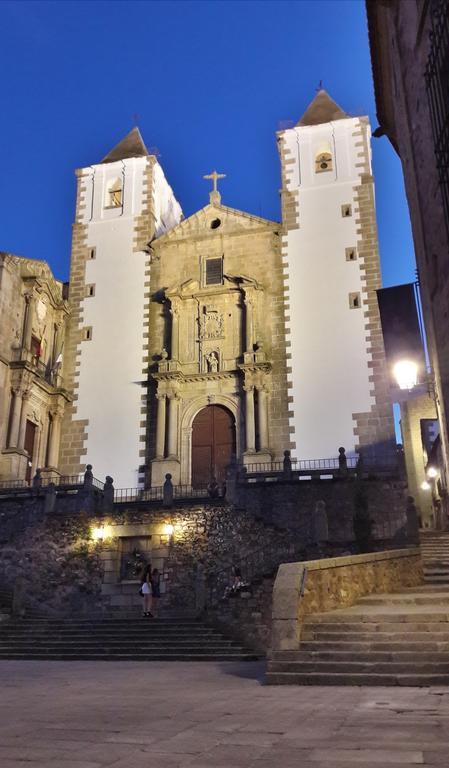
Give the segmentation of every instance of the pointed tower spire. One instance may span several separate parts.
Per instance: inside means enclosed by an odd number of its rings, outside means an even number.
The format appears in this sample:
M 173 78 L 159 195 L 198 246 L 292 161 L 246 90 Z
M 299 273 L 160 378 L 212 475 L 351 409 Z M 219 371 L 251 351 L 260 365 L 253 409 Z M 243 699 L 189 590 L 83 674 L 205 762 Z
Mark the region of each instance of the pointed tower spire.
M 146 147 L 138 127 L 136 126 L 116 145 L 111 150 L 102 160 L 101 163 L 110 163 L 129 158 L 136 157 L 149 156 L 148 150 Z
M 349 117 L 333 99 L 328 94 L 324 89 L 320 89 L 300 119 L 297 124 L 298 127 L 314 125 L 325 123 Z

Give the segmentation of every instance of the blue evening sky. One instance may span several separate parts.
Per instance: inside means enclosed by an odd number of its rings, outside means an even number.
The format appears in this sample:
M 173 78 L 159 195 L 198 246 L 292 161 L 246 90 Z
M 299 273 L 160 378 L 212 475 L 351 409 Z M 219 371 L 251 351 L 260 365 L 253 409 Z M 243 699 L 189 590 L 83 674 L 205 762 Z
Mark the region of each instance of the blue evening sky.
M 279 219 L 279 165 L 274 134 L 281 121 L 297 120 L 310 102 L 320 79 L 331 96 L 350 114 L 369 114 L 374 129 L 377 125 L 370 64 L 364 2 L 358 0 L 248 1 L 216 0 L 164 2 L 142 1 L 27 2 L 3 0 L 0 4 L 2 51 L 0 143 L 2 148 L 0 249 L 48 261 L 58 278 L 67 280 L 75 194 L 74 169 L 99 161 L 132 127 L 135 113 L 147 147 L 158 147 L 161 164 L 187 216 L 207 203 L 209 185 L 201 177 L 214 168 L 228 175 L 221 186 L 224 203 L 269 218 Z M 386 138 L 373 140 L 378 223 L 384 284 L 389 285 L 414 280 L 414 256 L 400 163 Z

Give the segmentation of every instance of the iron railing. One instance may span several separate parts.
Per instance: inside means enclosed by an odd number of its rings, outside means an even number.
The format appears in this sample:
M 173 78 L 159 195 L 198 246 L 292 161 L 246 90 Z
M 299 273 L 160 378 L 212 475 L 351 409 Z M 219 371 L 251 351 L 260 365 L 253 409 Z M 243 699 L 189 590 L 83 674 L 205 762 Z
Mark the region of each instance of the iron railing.
M 221 492 L 217 489 L 216 495 L 212 495 L 209 491 L 209 484 L 198 484 L 194 486 L 186 484 L 187 485 L 178 485 L 173 487 L 173 497 L 176 499 L 184 499 L 207 498 L 219 498 Z
M 134 488 L 125 488 L 115 489 L 114 494 L 114 503 L 131 503 L 136 502 L 159 501 L 163 499 L 163 486 L 157 486 L 148 489 Z
M 164 499 L 164 486 L 156 486 L 145 489 L 135 488 L 123 488 L 115 489 L 114 494 L 114 503 L 126 503 L 145 502 L 160 501 Z M 217 495 L 210 493 L 208 484 L 204 484 L 192 486 L 191 484 L 180 484 L 171 487 L 174 500 L 178 501 L 194 499 L 218 499 L 222 497 L 222 492 L 220 489 Z
M 22 362 L 28 364 L 38 376 L 56 388 L 63 388 L 63 380 L 60 374 L 60 369 L 52 366 L 50 362 L 45 363 L 40 357 L 27 350 L 23 347 L 13 351 L 13 362 Z
M 295 473 L 308 474 L 320 472 L 321 473 L 328 471 L 333 472 L 340 469 L 340 465 L 338 457 L 302 460 L 294 458 L 290 459 L 291 463 L 291 471 Z M 241 468 L 248 474 L 273 473 L 284 472 L 285 470 L 290 471 L 289 467 L 286 468 L 283 461 L 270 461 L 272 462 L 250 463 Z M 347 469 L 356 469 L 359 457 L 355 456 L 346 458 L 346 465 Z
M 21 489 L 29 489 L 30 486 L 26 480 L 5 480 L 0 482 L 0 490 L 6 489 L 4 490 Z

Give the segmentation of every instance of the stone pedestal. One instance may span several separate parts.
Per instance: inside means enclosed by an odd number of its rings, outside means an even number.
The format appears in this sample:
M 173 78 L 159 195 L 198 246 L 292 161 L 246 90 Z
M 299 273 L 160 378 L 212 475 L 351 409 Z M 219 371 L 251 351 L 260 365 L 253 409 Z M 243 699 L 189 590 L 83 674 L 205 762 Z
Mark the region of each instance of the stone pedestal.
M 174 486 L 179 485 L 181 481 L 180 478 L 181 473 L 180 462 L 176 459 L 171 459 L 154 459 L 151 463 L 151 483 L 152 487 L 163 487 L 165 480 L 165 475 L 169 472 L 172 476 L 172 482 Z
M 0 480 L 21 480 L 25 479 L 29 459 L 28 455 L 25 451 L 15 448 L 9 448 L 1 452 L 0 459 Z
M 255 453 L 247 452 L 243 453 L 242 458 L 244 467 L 250 464 L 257 464 L 272 463 L 272 455 L 267 450 L 262 452 L 253 452 Z

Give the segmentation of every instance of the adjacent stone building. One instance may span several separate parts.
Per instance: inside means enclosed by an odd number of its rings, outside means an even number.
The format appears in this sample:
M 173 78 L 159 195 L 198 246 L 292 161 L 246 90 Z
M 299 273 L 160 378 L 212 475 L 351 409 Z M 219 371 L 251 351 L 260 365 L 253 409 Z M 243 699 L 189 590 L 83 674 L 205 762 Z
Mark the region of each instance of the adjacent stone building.
M 441 468 L 441 483 L 445 489 L 448 483 L 449 379 L 449 344 L 448 321 L 449 299 L 449 16 L 447 0 L 419 0 L 415 2 L 366 0 L 372 63 L 379 126 L 373 135 L 388 137 L 401 159 L 411 219 L 431 368 L 430 388 L 434 393 L 440 427 L 443 462 Z
M 71 399 L 64 381 L 63 358 L 65 329 L 70 314 L 64 285 L 55 279 L 47 263 L 2 252 L 0 256 L 0 315 L 1 319 L 0 346 L 0 480 L 20 479 L 29 481 L 38 467 L 53 473 L 58 467 L 62 416 Z

